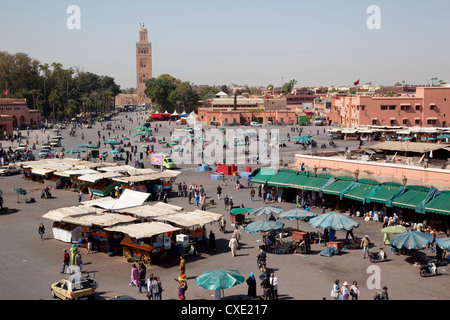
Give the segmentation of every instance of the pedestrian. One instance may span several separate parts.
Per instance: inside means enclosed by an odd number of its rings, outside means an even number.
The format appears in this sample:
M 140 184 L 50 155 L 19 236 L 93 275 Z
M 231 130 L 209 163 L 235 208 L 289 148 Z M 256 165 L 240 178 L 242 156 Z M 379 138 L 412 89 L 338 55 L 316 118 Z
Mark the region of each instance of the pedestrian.
M 262 188 L 261 184 L 259 185 L 258 186 L 258 197 L 261 198 L 262 196 Z
M 331 292 L 331 297 L 335 299 L 333 300 L 339 300 L 340 292 L 341 292 L 339 284 L 339 279 L 336 279 L 332 289 Z
M 38 229 L 38 231 L 40 235 L 40 239 L 43 240 L 43 236 L 45 232 L 45 227 L 43 223 L 41 223 Z
M 210 230 L 209 239 L 209 250 L 211 250 L 216 251 L 216 246 L 215 235 L 212 230 Z
M 235 239 L 233 235 L 229 242 L 228 247 L 231 249 L 232 257 L 235 257 L 237 248 L 238 248 L 238 243 L 236 239 Z
M 346 236 L 346 240 L 348 240 L 348 238 L 350 235 L 353 241 L 355 239 L 354 236 L 352 229 L 348 230 L 347 229 Z
M 152 272 L 149 276 L 148 280 L 147 281 L 147 296 L 148 300 L 152 300 L 153 299 L 151 287 L 151 284 L 153 280 L 153 274 Z
M 79 198 L 79 202 L 80 204 L 83 200 L 83 197 L 84 195 L 82 191 L 81 189 L 78 196 L 79 196 L 78 200 Z
M 349 292 L 348 283 L 346 281 L 343 283 L 342 292 L 342 300 L 348 300 L 349 296 Z
M 217 190 L 217 194 L 218 200 L 220 200 L 222 189 L 220 185 L 218 185 Z
M 132 266 L 131 273 L 131 277 L 130 286 L 138 286 L 139 284 L 139 271 L 136 265 L 134 263 Z
M 366 259 L 366 254 L 368 257 L 369 253 L 369 249 L 370 241 L 368 235 L 365 235 L 361 241 L 360 247 L 363 248 L 363 259 Z
M 173 279 L 179 283 L 178 290 L 178 298 L 181 300 L 185 300 L 186 298 L 185 293 L 188 287 L 187 284 L 187 279 L 185 274 L 183 274 L 179 276 L 178 279 Z
M 252 201 L 254 201 L 255 195 L 255 189 L 252 187 L 250 191 L 250 197 Z
M 86 254 L 92 253 L 93 237 L 93 236 L 90 232 L 87 237 L 87 241 Z
M 75 244 L 73 244 L 70 250 L 71 260 L 71 264 L 74 265 L 76 264 L 75 258 L 77 253 L 78 253 L 78 249 Z
M 377 291 L 374 297 L 373 296 L 373 300 L 381 300 L 381 293 Z
M 182 257 L 184 256 L 180 256 L 180 264 L 179 266 L 180 276 L 185 274 L 186 266 L 186 262 L 184 258 Z
M 273 274 L 275 273 L 271 273 L 270 278 L 270 282 L 272 291 L 271 294 L 272 300 L 278 300 L 278 278 Z
M 254 274 L 255 273 L 250 273 L 249 277 L 246 280 L 246 282 L 248 286 L 248 292 L 247 294 L 249 298 L 255 298 L 257 297 L 256 288 L 256 280 Z
M 159 285 L 156 277 L 153 277 L 152 281 L 151 281 L 150 285 L 152 296 L 152 300 L 160 300 L 159 291 Z
M 139 285 L 138 292 L 141 293 L 142 293 L 142 287 L 146 288 L 145 287 L 146 277 L 146 266 L 141 262 L 138 263 L 139 281 Z
M 196 193 L 195 196 L 195 204 L 194 202 L 195 209 L 199 209 L 199 205 L 200 197 L 198 193 Z
M 69 267 L 70 263 L 70 256 L 66 249 L 64 249 L 63 252 L 63 267 L 61 273 L 64 273 L 65 272 L 65 268 L 68 267 Z
M 0 210 L 4 210 L 3 209 L 4 200 L 2 196 L 0 194 Z
M 228 211 L 229 211 L 229 198 L 227 194 L 224 199 L 225 210 Z
M 231 196 L 229 199 L 229 210 L 233 209 L 234 204 L 233 199 Z
M 359 300 L 360 292 L 356 281 L 353 281 L 353 283 L 351 287 L 350 288 L 350 294 L 352 298 L 352 300 Z
M 381 300 L 389 300 L 389 296 L 387 290 L 389 289 L 385 286 L 384 285 L 383 290 L 381 293 Z
M 270 299 L 270 295 L 271 287 L 270 281 L 266 274 L 263 274 L 263 279 L 261 283 L 260 284 L 263 289 L 264 296 L 264 300 L 268 300 Z
M 79 268 L 80 273 L 82 271 L 83 263 L 81 255 L 82 254 L 78 251 L 75 258 L 76 266 L 80 267 Z
M 232 237 L 236 239 L 238 247 L 239 250 L 240 248 L 240 240 L 242 239 L 242 235 L 238 225 L 235 225 L 235 229 L 233 233 Z

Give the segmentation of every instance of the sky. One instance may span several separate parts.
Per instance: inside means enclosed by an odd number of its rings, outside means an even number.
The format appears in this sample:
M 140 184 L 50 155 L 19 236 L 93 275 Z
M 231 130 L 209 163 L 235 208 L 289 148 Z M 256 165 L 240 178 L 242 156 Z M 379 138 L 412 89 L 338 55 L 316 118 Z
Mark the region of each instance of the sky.
M 352 85 L 358 78 L 362 84 L 370 82 L 375 85 L 390 85 L 404 81 L 410 84 L 429 84 L 434 77 L 450 83 L 450 43 L 449 39 L 450 21 L 450 0 L 415 1 L 399 0 L 394 1 L 376 0 L 318 0 L 314 1 L 294 0 L 234 0 L 222 1 L 210 0 L 172 1 L 136 0 L 125 1 L 103 0 L 88 1 L 44 0 L 36 1 L 14 0 L 0 0 L 0 50 L 12 53 L 23 52 L 43 63 L 60 62 L 66 68 L 75 67 L 101 75 L 111 76 L 123 88 L 136 87 L 135 44 L 138 40 L 140 23 L 144 21 L 152 45 L 153 63 L 153 78 L 165 73 L 197 85 L 227 85 L 232 84 L 255 86 L 280 85 L 295 78 L 299 87 Z M 80 7 L 80 29 L 68 29 L 66 21 L 72 17 L 66 10 L 71 4 Z M 372 4 L 379 8 L 379 20 L 373 11 L 367 11 Z M 367 26 L 368 20 L 370 25 L 377 24 L 380 29 L 372 29 Z

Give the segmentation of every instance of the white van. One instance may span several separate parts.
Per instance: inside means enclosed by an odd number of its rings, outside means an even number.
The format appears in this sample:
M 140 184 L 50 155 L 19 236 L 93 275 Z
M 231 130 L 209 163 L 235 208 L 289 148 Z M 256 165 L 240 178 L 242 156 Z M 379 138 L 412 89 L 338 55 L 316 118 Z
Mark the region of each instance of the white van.
M 317 126 L 322 126 L 323 124 L 323 119 L 320 117 L 315 117 L 314 120 L 314 125 Z

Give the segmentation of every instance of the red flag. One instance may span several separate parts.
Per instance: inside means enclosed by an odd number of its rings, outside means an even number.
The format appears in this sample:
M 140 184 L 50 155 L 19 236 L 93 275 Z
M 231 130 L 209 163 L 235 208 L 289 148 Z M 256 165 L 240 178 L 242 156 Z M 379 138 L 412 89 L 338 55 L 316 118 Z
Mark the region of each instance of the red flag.
M 355 87 L 357 85 L 359 85 L 360 81 L 359 79 L 355 82 L 354 83 Z
M 4 92 L 4 95 L 7 95 L 8 91 L 6 89 Z

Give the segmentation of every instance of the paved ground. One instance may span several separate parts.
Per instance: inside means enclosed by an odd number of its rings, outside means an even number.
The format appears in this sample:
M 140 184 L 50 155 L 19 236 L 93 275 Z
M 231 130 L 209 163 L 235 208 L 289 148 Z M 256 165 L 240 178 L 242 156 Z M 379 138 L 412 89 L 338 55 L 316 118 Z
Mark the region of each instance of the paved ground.
M 78 204 L 76 192 L 52 189 L 53 199 L 40 200 L 41 184 L 23 180 L 20 176 L 0 177 L 0 188 L 4 193 L 5 204 L 11 211 L 0 216 L 0 286 L 0 300 L 26 300 L 50 299 L 50 284 L 61 279 L 62 253 L 64 248 L 69 248 L 69 244 L 54 240 L 51 230 L 51 222 L 40 217 L 51 209 Z M 330 290 L 335 279 L 349 282 L 358 281 L 361 292 L 361 299 L 371 299 L 376 290 L 370 287 L 374 270 L 379 272 L 380 280 L 379 286 L 387 285 L 392 300 L 406 300 L 421 299 L 425 300 L 450 299 L 448 266 L 441 267 L 442 275 L 426 278 L 420 278 L 418 267 L 410 264 L 405 260 L 409 257 L 389 254 L 391 261 L 375 264 L 363 259 L 361 250 L 343 251 L 341 255 L 329 258 L 318 255 L 323 248 L 323 244 L 312 244 L 312 253 L 307 255 L 293 254 L 268 254 L 268 267 L 278 276 L 280 300 L 329 299 Z M 243 232 L 242 248 L 233 259 L 227 245 L 232 233 L 228 215 L 223 207 L 223 201 L 214 206 L 209 206 L 208 211 L 224 213 L 227 220 L 227 233 L 220 233 L 216 224 L 206 226 L 207 232 L 211 229 L 216 233 L 218 252 L 203 252 L 197 257 L 188 257 L 186 271 L 189 281 L 188 299 L 213 299 L 213 292 L 202 289 L 193 280 L 204 271 L 221 268 L 237 269 L 246 277 L 252 272 L 259 275 L 256 265 L 256 256 L 261 237 Z M 108 299 L 117 295 L 128 295 L 145 300 L 145 294 L 139 294 L 137 288 L 129 286 L 131 265 L 122 257 L 109 257 L 102 252 L 88 255 L 83 254 L 86 270 L 94 274 L 100 285 L 96 299 Z M 177 259 L 157 265 L 152 265 L 146 270 L 160 277 L 164 288 L 163 299 L 177 299 L 177 284 L 173 279 L 178 273 Z M 217 181 L 208 179 L 208 173 L 197 173 L 194 165 L 182 167 L 178 181 L 193 182 L 204 185 L 208 196 L 215 197 Z M 357 238 L 368 234 L 377 249 L 382 243 L 381 224 L 376 222 L 365 222 L 357 218 L 361 225 L 354 231 Z M 235 203 L 256 208 L 264 203 L 259 199 L 251 203 L 248 189 L 235 189 L 230 182 L 222 192 L 233 197 Z M 247 288 L 245 283 L 224 291 L 227 299 L 239 299 L 246 296 Z M 124 115 L 119 116 L 117 123 L 126 126 L 126 131 L 116 131 L 119 135 L 126 134 L 137 126 L 136 113 L 129 113 L 134 119 L 133 123 L 124 120 Z M 76 136 L 68 139 L 67 130 L 63 131 L 64 147 L 68 149 L 82 143 L 79 129 Z M 291 142 L 287 147 L 281 149 L 283 159 L 292 160 L 295 153 L 304 152 Z M 90 140 L 97 143 L 97 131 L 102 128 L 97 124 L 91 129 L 82 129 L 86 137 L 84 143 Z M 169 203 L 182 206 L 189 211 L 194 205 L 188 205 L 187 198 L 169 198 Z M 315 127 L 306 127 L 320 143 L 327 142 L 322 128 L 317 138 Z M 157 136 L 167 136 L 177 126 L 164 124 Z M 28 191 L 27 196 L 20 196 L 20 204 L 16 194 L 11 189 L 15 187 L 22 187 Z M 47 229 L 44 240 L 39 240 L 38 227 L 40 222 L 44 223 Z M 46 139 L 47 134 L 54 135 L 50 130 L 45 135 L 35 130 L 29 134 L 33 140 L 37 133 L 39 140 Z M 306 222 L 299 222 L 300 229 L 306 231 L 313 230 Z M 281 137 L 290 131 L 290 127 L 275 127 L 281 130 Z M 295 208 L 293 203 L 277 204 L 286 209 Z M 32 197 L 38 200 L 33 204 L 25 204 L 25 199 Z M 296 222 L 284 220 L 286 226 L 295 228 Z M 337 238 L 345 238 L 345 232 L 337 232 Z M 347 142 L 350 148 L 356 147 L 356 142 Z M 147 168 L 149 160 L 143 160 Z M 164 150 L 157 145 L 156 151 Z M 244 166 L 239 166 L 239 170 L 245 170 Z M 252 220 L 266 219 L 257 217 Z

